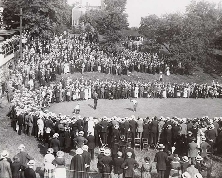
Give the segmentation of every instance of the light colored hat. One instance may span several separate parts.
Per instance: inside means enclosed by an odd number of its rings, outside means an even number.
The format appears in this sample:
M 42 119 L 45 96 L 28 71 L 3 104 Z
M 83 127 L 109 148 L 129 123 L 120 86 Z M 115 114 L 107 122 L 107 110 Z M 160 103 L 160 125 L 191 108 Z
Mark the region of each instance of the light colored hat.
M 182 178 L 191 178 L 191 176 L 188 172 L 184 172 L 182 175 Z
M 52 154 L 54 152 L 53 148 L 48 148 L 47 152 L 48 154 Z
M 83 145 L 82 150 L 87 151 L 88 151 L 88 146 L 87 145 Z
M 201 138 L 203 142 L 204 141 L 206 140 L 206 137 L 203 137 Z
M 186 132 L 189 134 L 192 134 L 192 132 L 190 131 Z
M 20 144 L 18 148 L 20 150 L 25 148 L 24 144 Z
M 84 135 L 84 132 L 83 131 L 79 131 L 79 135 Z
M 109 149 L 105 149 L 104 154 L 106 156 L 110 156 L 111 154 L 111 150 Z
M 126 155 L 131 158 L 132 154 L 132 152 L 127 152 Z
M 118 151 L 117 154 L 120 158 L 122 156 L 122 152 Z
M 199 154 L 196 158 L 197 161 L 202 161 L 203 159 Z
M 113 128 L 118 129 L 119 127 L 119 125 L 117 124 L 113 126 L 115 127 Z
M 105 149 L 103 147 L 99 149 L 100 154 L 101 153 L 104 153 Z
M 82 154 L 83 153 L 83 149 L 79 148 L 77 148 L 76 153 L 78 155 Z
M 187 162 L 189 162 L 189 158 L 187 156 L 183 156 L 182 159 L 182 161 Z
M 200 173 L 196 173 L 194 176 L 194 178 L 203 178 L 203 177 Z
M 1 154 L 1 158 L 7 158 L 9 156 L 9 152 L 7 150 L 3 150 Z
M 64 157 L 64 152 L 62 151 L 58 151 L 56 155 L 58 156 L 56 157 Z
M 53 138 L 58 138 L 59 136 L 58 132 L 57 134 L 56 132 L 53 136 Z
M 215 127 L 212 123 L 209 127 L 209 129 L 214 129 Z
M 166 147 L 162 144 L 159 144 L 158 147 L 158 149 L 164 149 Z
M 34 160 L 30 160 L 27 164 L 29 166 L 34 166 L 35 165 L 35 161 Z

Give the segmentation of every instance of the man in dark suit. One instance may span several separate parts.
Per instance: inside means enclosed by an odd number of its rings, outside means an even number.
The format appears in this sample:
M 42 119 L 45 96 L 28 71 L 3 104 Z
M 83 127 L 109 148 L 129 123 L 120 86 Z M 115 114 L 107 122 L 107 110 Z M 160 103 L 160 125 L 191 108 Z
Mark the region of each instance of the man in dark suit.
M 94 104 L 94 108 L 96 111 L 98 100 L 98 93 L 97 95 L 96 90 L 93 94 Z
M 53 148 L 54 151 L 54 155 L 55 157 L 57 153 L 60 149 L 60 142 L 58 138 L 59 136 L 58 132 L 57 134 L 56 132 L 53 136 L 53 137 L 50 142 L 50 148 Z
M 37 120 L 39 119 L 38 115 L 39 117 L 39 113 L 35 113 L 33 116 L 33 133 L 34 137 L 37 137 L 38 133 L 38 129 Z
M 18 134 L 21 135 L 23 127 L 24 121 L 24 113 L 20 112 L 18 112 L 17 115 L 18 126 L 19 126 Z
M 129 143 L 127 143 L 127 147 L 124 152 L 124 156 L 125 160 L 127 157 L 127 153 L 130 152 L 132 153 L 132 156 L 131 157 L 135 159 L 135 155 L 134 150 L 135 149 L 131 148 L 131 144 Z
M 127 178 L 133 178 L 135 176 L 134 169 L 138 167 L 139 165 L 135 159 L 133 158 L 132 157 L 132 153 L 130 152 L 125 153 L 127 154 L 127 157 L 121 166 L 122 169 L 123 167 L 124 171 L 124 177 Z
M 165 173 L 167 165 L 167 161 L 168 161 L 167 157 L 168 157 L 166 152 L 165 152 L 162 150 L 166 147 L 162 144 L 159 144 L 158 148 L 159 150 L 160 151 L 156 153 L 154 161 L 155 162 L 157 163 L 157 169 L 159 178 L 165 178 Z
M 99 124 L 100 128 L 100 132 L 102 143 L 103 144 L 107 144 L 107 135 L 109 134 L 107 134 L 109 126 L 111 125 L 109 124 L 111 123 L 107 122 L 107 118 L 105 116 Z
M 153 121 L 151 123 L 151 133 L 150 131 L 151 137 L 151 144 L 153 144 L 155 146 L 157 143 L 158 127 L 158 124 L 157 117 L 155 116 Z
M 134 142 L 135 136 L 136 138 L 136 134 L 137 124 L 136 119 L 133 115 L 129 122 L 130 126 L 130 132 L 127 133 L 127 138 L 130 137 L 128 138 L 132 138 L 132 142 L 131 146 L 134 148 L 135 143 Z
M 117 154 L 117 158 L 114 158 L 113 163 L 114 169 L 114 173 L 115 177 L 123 178 L 123 168 L 121 168 L 122 163 L 123 165 L 124 159 L 122 157 L 122 152 L 118 151 Z
M 75 140 L 74 141 L 75 143 L 77 148 L 83 148 L 81 147 L 85 144 L 87 144 L 88 140 L 87 139 L 83 137 L 84 133 L 83 131 L 80 131 L 77 137 L 73 139 Z
M 94 155 L 95 143 L 95 136 L 93 136 L 93 135 L 90 131 L 88 138 L 87 136 L 88 144 L 87 142 L 89 152 L 91 155 L 91 159 L 94 159 Z
M 83 153 L 82 154 L 86 169 L 86 171 L 89 171 L 90 164 L 91 160 L 91 156 L 89 152 L 88 151 L 88 147 L 89 146 L 85 145 L 82 147 Z

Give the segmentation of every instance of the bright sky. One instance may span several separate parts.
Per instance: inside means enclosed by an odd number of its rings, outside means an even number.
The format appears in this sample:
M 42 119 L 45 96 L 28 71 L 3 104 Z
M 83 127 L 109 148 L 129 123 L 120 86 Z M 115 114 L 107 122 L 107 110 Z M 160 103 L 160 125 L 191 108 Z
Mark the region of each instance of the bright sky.
M 139 27 L 141 18 L 147 16 L 151 14 L 155 14 L 159 16 L 163 14 L 169 13 L 180 12 L 182 13 L 185 12 L 185 9 L 188 4 L 190 4 L 191 0 L 127 0 L 126 13 L 128 14 L 128 18 L 129 26 L 132 27 Z M 101 0 L 82 0 L 84 4 L 84 2 L 88 1 L 90 5 L 99 5 Z M 209 0 L 207 1 L 217 3 L 222 2 L 222 0 Z M 72 4 L 74 2 L 79 0 L 68 0 L 68 3 Z

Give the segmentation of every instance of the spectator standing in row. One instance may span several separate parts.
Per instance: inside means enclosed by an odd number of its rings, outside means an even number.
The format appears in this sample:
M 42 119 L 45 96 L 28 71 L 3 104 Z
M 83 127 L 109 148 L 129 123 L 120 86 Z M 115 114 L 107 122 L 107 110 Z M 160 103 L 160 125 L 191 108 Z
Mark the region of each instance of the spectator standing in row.
M 9 152 L 3 151 L 0 156 L 1 156 L 2 161 L 1 159 L 0 164 L 0 177 L 3 178 L 12 178 L 12 174 L 10 166 L 10 163 L 7 161 L 8 153 Z
M 36 178 L 36 174 L 34 170 L 35 162 L 34 160 L 30 160 L 27 164 L 28 167 L 24 170 L 24 177 L 27 178 Z
M 44 158 L 44 178 L 54 178 L 54 171 L 55 167 L 52 163 L 55 158 L 55 156 L 53 154 L 54 150 L 52 148 L 48 148 L 47 153 Z
M 159 144 L 158 148 L 159 150 L 160 151 L 156 153 L 154 161 L 155 162 L 158 164 L 156 165 L 157 169 L 159 178 L 165 178 L 165 173 L 167 168 L 167 164 L 168 158 L 166 151 L 165 153 L 164 150 L 165 146 L 163 144 Z
M 55 177 L 53 178 L 66 178 L 66 170 L 65 163 L 64 152 L 62 151 L 58 151 L 56 155 L 58 156 L 53 160 L 52 164 L 53 163 L 54 164 L 56 168 L 55 169 L 55 175 L 54 173 Z

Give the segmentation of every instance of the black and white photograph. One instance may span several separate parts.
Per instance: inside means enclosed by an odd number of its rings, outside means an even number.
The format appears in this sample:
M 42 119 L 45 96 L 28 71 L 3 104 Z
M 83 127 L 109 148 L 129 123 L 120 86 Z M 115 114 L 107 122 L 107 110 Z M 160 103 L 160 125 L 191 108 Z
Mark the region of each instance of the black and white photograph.
M 222 0 L 0 0 L 0 178 L 222 178 Z

